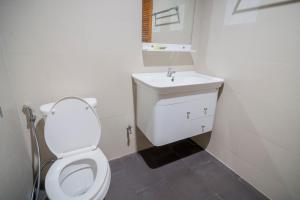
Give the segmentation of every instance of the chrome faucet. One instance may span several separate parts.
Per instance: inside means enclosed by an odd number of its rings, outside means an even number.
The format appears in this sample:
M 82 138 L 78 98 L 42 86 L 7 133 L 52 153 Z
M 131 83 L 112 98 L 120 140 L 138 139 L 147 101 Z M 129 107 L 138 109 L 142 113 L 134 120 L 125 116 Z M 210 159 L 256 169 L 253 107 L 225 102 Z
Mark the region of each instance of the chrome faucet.
M 167 75 L 167 77 L 172 77 L 173 74 L 177 72 L 174 70 L 171 69 L 173 68 L 168 68 Z

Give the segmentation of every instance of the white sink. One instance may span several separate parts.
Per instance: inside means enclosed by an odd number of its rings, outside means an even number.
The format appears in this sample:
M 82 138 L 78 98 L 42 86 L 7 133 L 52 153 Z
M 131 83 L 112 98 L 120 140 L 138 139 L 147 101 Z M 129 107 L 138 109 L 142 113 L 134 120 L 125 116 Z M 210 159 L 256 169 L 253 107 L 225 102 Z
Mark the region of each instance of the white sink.
M 131 75 L 136 83 L 136 120 L 138 128 L 142 131 L 152 144 L 156 146 L 160 146 L 197 135 L 212 131 L 218 95 L 219 87 L 223 84 L 224 80 L 220 78 L 217 78 L 201 74 L 194 71 L 187 71 L 183 72 L 177 72 L 170 77 L 167 76 L 167 73 L 138 73 Z
M 155 90 L 160 94 L 165 93 L 181 92 L 190 91 L 194 91 L 206 89 L 217 89 L 223 84 L 224 80 L 220 78 L 204 75 L 194 71 L 184 71 L 182 72 L 177 72 L 171 77 L 167 77 L 167 72 L 153 73 L 136 73 L 132 74 L 133 79 L 135 80 L 137 84 L 143 84 Z

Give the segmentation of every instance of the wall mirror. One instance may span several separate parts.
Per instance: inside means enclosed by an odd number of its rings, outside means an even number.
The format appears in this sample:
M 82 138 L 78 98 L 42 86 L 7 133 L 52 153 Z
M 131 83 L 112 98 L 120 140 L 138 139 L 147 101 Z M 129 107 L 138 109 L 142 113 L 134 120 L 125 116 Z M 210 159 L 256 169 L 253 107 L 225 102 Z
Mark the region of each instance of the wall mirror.
M 143 50 L 148 51 L 191 51 L 191 45 L 195 4 L 195 0 L 143 0 L 142 7 L 143 11 L 142 18 L 142 34 Z

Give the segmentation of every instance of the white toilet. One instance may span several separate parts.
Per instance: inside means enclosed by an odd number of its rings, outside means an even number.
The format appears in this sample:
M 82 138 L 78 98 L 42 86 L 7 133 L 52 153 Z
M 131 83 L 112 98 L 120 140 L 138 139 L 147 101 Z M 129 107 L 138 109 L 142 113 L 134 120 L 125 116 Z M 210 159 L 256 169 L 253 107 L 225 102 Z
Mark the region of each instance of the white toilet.
M 47 104 L 39 107 L 45 117 L 45 140 L 49 148 L 58 158 L 50 168 L 46 176 L 45 185 L 47 196 L 52 200 L 100 200 L 104 199 L 110 184 L 111 174 L 108 160 L 102 152 L 97 146 L 101 136 L 101 125 L 95 109 L 97 102 L 95 98 L 89 98 L 83 99 L 75 97 L 66 97 L 54 103 Z

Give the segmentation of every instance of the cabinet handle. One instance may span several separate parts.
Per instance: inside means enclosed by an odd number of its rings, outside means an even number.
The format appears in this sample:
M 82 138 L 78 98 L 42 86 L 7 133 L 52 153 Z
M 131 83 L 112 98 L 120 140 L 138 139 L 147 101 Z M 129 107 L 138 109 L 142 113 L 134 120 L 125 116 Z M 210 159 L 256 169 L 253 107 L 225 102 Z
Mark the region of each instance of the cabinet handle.
M 190 112 L 185 113 L 188 115 L 186 116 L 188 120 L 189 118 L 190 120 Z
M 207 113 L 208 108 L 206 106 L 204 109 L 204 114 L 208 114 Z
M 205 125 L 202 125 L 201 128 L 202 128 L 202 132 L 204 132 Z

